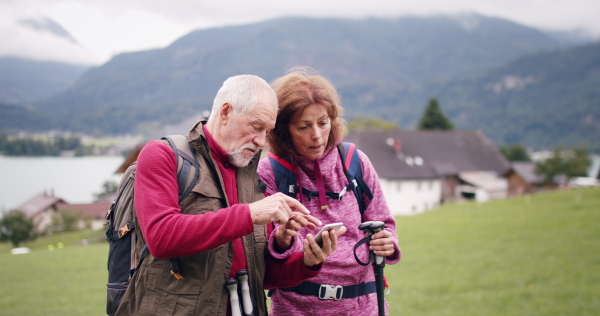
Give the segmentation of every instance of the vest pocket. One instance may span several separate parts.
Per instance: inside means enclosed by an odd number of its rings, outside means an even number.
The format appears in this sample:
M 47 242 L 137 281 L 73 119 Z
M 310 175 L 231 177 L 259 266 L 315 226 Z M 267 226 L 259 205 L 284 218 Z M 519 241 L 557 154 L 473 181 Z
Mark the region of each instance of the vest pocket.
M 163 262 L 154 261 L 156 266 L 148 267 L 147 272 L 147 281 L 148 287 L 142 298 L 140 306 L 140 315 L 158 315 L 162 316 L 169 315 L 192 315 L 196 307 L 196 303 L 200 296 L 202 281 L 196 276 L 187 275 L 183 280 L 178 280 L 169 273 L 171 267 L 169 260 L 159 260 Z
M 169 294 L 177 294 L 196 295 L 200 293 L 202 282 L 197 276 L 188 276 L 181 280 L 177 279 L 170 274 L 170 263 L 167 259 L 168 266 L 161 268 L 150 267 L 148 273 L 148 284 L 150 288 L 158 292 L 165 292 Z
M 202 214 L 210 212 L 215 212 L 222 208 L 226 207 L 225 197 L 221 193 L 220 191 L 215 188 L 194 187 L 192 191 L 196 201 L 190 200 L 191 207 L 182 207 L 182 213 L 190 214 L 194 215 L 197 214 Z

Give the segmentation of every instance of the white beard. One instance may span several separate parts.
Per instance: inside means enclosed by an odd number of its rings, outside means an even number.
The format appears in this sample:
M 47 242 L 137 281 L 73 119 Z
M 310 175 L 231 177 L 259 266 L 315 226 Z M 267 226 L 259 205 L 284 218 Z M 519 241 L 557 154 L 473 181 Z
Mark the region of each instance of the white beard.
M 258 149 L 253 144 L 249 143 L 236 150 L 228 153 L 229 158 L 229 162 L 236 166 L 237 167 L 246 167 L 252 159 L 255 156 L 248 157 L 247 158 L 244 152 L 245 149 L 252 149 L 255 153 Z

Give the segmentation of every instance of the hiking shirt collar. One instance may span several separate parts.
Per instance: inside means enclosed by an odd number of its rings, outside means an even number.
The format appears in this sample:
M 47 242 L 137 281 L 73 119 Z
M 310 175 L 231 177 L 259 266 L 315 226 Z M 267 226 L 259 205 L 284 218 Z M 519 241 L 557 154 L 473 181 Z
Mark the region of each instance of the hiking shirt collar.
M 203 131 L 208 143 L 211 150 L 211 154 L 216 161 L 220 163 L 226 168 L 236 168 L 229 161 L 229 156 L 227 152 L 217 143 L 209 132 L 205 125 L 202 125 Z
M 310 159 L 303 156 L 297 156 L 296 159 L 297 162 L 294 166 L 294 172 L 295 174 L 298 163 L 300 163 L 305 166 L 309 167 L 312 162 L 313 165 L 313 172 L 315 177 L 317 190 L 319 193 L 319 204 L 321 209 L 323 210 L 328 208 L 327 199 L 323 178 L 320 167 L 320 162 L 326 158 L 331 152 L 331 151 L 337 147 L 328 148 L 319 159 Z M 302 185 L 299 178 L 297 174 L 296 177 L 298 184 L 300 194 L 298 195 L 303 199 L 302 195 L 303 190 Z

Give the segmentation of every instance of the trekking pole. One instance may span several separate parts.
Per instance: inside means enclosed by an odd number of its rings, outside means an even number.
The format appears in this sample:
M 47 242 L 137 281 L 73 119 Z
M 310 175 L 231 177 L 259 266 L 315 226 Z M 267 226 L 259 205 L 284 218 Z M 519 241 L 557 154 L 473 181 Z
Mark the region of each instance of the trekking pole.
M 253 313 L 253 306 L 250 294 L 250 291 L 248 281 L 248 272 L 245 270 L 240 270 L 235 274 L 239 282 L 240 282 L 242 298 L 242 302 L 243 312 L 245 316 L 251 316 Z
M 373 235 L 385 228 L 385 223 L 381 221 L 368 221 L 360 224 L 358 228 L 369 235 L 359 242 L 355 247 L 355 258 L 361 265 L 366 265 L 373 260 L 373 264 L 376 281 L 376 289 L 378 304 L 379 316 L 385 316 L 384 291 L 384 276 L 383 269 L 384 271 L 385 262 L 384 257 L 379 255 L 375 255 L 373 251 L 370 251 L 369 258 L 369 262 L 364 264 L 360 261 L 356 255 L 356 248 L 363 243 L 371 240 Z
M 230 301 L 232 316 L 242 316 L 241 314 L 241 310 L 239 302 L 239 298 L 237 288 L 238 290 L 238 280 L 231 278 L 226 281 L 226 286 L 229 291 L 230 295 Z

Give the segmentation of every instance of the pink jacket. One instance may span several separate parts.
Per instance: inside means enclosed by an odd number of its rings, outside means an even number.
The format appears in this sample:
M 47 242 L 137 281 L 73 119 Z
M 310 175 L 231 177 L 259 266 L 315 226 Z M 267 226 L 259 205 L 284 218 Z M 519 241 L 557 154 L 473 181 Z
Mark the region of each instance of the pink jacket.
M 338 239 L 337 248 L 324 263 L 320 274 L 306 281 L 311 283 L 347 286 L 375 280 L 372 264 L 364 266 L 357 264 L 354 255 L 354 246 L 364 237 L 363 232 L 357 228 L 363 221 L 383 221 L 395 240 L 395 254 L 385 260 L 387 264 L 397 263 L 401 257 L 396 230 L 395 220 L 391 215 L 381 188 L 377 174 L 367 156 L 359 149 L 358 154 L 362 165 L 363 177 L 373 194 L 373 200 L 365 199 L 367 207 L 362 220 L 357 202 L 352 191 L 348 190 L 341 200 L 335 200 L 327 197 L 328 209 L 321 210 L 318 197 L 312 198 L 310 202 L 305 196 L 296 195 L 298 199 L 324 224 L 336 222 L 343 222 L 348 231 Z M 353 298 L 346 298 L 339 300 L 321 300 L 317 296 L 301 295 L 291 291 L 276 290 L 271 298 L 271 308 L 274 315 L 378 315 L 376 294 L 374 293 Z M 348 183 L 337 147 L 332 147 L 318 161 L 326 191 L 340 193 Z M 314 169 L 316 161 L 300 157 L 294 168 L 300 185 L 309 190 L 317 190 Z M 274 175 L 269 159 L 264 159 L 259 162 L 257 173 L 267 187 L 266 195 L 277 193 Z M 269 251 L 275 258 L 285 258 L 297 251 L 301 251 L 303 237 L 308 233 L 314 234 L 318 231 L 309 231 L 304 228 L 289 250 L 282 254 L 274 250 L 271 241 Z M 364 262 L 368 261 L 368 247 L 364 245 L 357 249 L 358 258 Z

